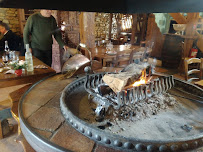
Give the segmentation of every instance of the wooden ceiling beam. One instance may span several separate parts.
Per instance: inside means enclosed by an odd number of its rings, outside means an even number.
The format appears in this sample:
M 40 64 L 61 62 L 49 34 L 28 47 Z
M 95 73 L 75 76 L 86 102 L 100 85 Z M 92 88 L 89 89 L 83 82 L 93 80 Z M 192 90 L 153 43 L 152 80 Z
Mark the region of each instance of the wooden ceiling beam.
M 186 24 L 187 22 L 186 18 L 180 13 L 169 13 L 178 24 Z

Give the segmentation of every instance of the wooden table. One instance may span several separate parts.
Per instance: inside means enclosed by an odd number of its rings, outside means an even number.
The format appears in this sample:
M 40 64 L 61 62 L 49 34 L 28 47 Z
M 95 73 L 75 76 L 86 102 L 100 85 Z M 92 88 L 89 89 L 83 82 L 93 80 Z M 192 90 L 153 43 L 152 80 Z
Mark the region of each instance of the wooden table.
M 194 84 L 198 86 L 203 89 L 203 80 L 201 80 L 194 83 Z
M 11 112 L 13 117 L 18 121 L 17 114 L 18 116 L 17 108 L 18 110 L 18 103 L 19 99 L 24 92 L 24 91 L 30 87 L 30 85 L 40 80 L 45 77 L 56 73 L 56 71 L 35 57 L 33 55 L 33 64 L 36 65 L 44 65 L 48 68 L 46 69 L 34 69 L 34 71 L 32 72 L 26 72 L 21 76 L 17 76 L 14 74 L 5 74 L 6 71 L 1 72 L 0 75 L 0 110 L 8 109 L 8 111 L 11 107 Z M 4 137 L 3 136 L 1 124 L 1 119 L 0 121 L 0 139 Z M 25 60 L 25 57 L 21 55 L 20 60 Z M 8 95 L 10 96 L 10 100 L 8 99 Z M 2 59 L 0 59 L 0 64 L 2 61 Z M 16 100 L 16 93 L 18 97 Z M 23 91 L 20 90 L 24 89 L 23 90 Z
M 56 73 L 56 71 L 41 61 L 35 57 L 33 55 L 33 62 L 34 66 L 37 65 L 44 65 L 48 68 L 46 69 L 34 69 L 34 71 L 32 72 L 26 72 L 21 76 L 17 76 L 14 74 L 5 74 L 4 75 L 5 71 L 0 73 L 0 88 L 8 87 L 16 85 L 30 83 L 34 83 L 45 77 Z M 24 56 L 20 56 L 20 60 L 25 60 L 25 58 Z M 2 63 L 2 59 L 0 59 L 1 64 Z
M 106 62 L 111 61 L 116 58 L 116 55 L 109 55 L 105 52 L 107 51 L 106 47 L 97 47 L 95 48 L 94 48 L 91 50 L 92 54 L 92 58 L 97 60 L 103 63 L 101 64 L 104 66 L 106 66 Z M 138 46 L 132 46 L 129 48 L 128 48 L 124 45 L 114 45 L 113 48 L 113 50 L 117 52 L 124 51 L 129 53 L 131 51 L 135 49 L 137 49 L 140 47 Z

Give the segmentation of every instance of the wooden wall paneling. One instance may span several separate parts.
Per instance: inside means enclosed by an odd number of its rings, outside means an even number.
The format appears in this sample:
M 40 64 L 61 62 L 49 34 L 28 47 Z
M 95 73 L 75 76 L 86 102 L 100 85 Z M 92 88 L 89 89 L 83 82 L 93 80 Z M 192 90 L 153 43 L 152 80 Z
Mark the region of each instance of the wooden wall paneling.
M 61 55 L 63 50 L 60 49 L 59 45 L 55 39 L 53 38 L 52 53 L 52 68 L 57 72 L 61 72 L 61 65 L 62 67 L 61 62 Z M 54 10 L 56 11 L 52 11 L 52 14 L 55 18 L 59 27 L 60 27 L 61 23 L 60 20 L 61 22 L 60 17 L 60 11 Z
M 74 11 L 68 12 L 70 11 L 53 11 L 53 15 L 56 19 L 59 27 L 61 26 L 62 22 L 65 22 L 65 25 L 66 27 L 64 32 L 62 32 L 62 36 L 64 41 L 69 47 L 74 48 L 80 43 L 80 35 L 79 18 L 79 12 Z M 52 49 L 53 51 L 52 60 L 53 58 L 52 67 L 58 72 L 60 72 L 64 61 L 62 61 L 62 57 L 64 52 L 64 49 L 60 48 L 56 40 L 54 40 Z
M 65 11 L 61 11 L 61 21 L 64 21 L 66 25 L 65 34 L 65 41 L 67 42 L 68 46 L 72 48 L 76 48 L 77 46 L 80 42 L 80 33 L 79 16 L 79 12 L 73 11 L 68 11 L 70 12 Z

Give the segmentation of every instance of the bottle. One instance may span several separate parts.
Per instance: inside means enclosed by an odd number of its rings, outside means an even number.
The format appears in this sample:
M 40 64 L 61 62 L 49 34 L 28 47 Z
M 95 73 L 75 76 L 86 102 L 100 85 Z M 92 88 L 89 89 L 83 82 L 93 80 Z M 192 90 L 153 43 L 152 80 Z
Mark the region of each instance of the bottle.
M 31 53 L 29 48 L 29 44 L 26 44 L 26 50 L 25 57 L 25 61 L 27 66 L 27 70 L 28 72 L 32 72 L 33 70 L 33 64 L 32 53 Z
M 9 59 L 9 56 L 10 50 L 8 45 L 8 41 L 5 41 L 5 47 L 4 52 L 5 50 L 5 55 L 8 56 Z

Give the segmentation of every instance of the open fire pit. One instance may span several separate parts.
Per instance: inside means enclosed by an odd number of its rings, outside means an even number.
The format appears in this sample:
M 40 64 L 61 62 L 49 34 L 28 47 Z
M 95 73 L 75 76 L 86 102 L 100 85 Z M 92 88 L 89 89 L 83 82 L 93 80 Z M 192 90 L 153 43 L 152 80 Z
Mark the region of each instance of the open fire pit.
M 142 71 L 143 75 L 139 76 L 139 81 L 144 77 L 148 80 L 144 84 L 140 84 L 135 86 L 129 85 L 122 90 L 116 93 L 104 81 L 106 73 L 90 74 L 75 81 L 68 85 L 64 90 L 61 96 L 60 103 L 61 110 L 68 123 L 74 127 L 78 131 L 93 140 L 106 146 L 125 151 L 183 151 L 197 148 L 203 146 L 203 90 L 195 86 L 174 78 L 171 76 L 159 76 L 151 75 L 151 69 Z

